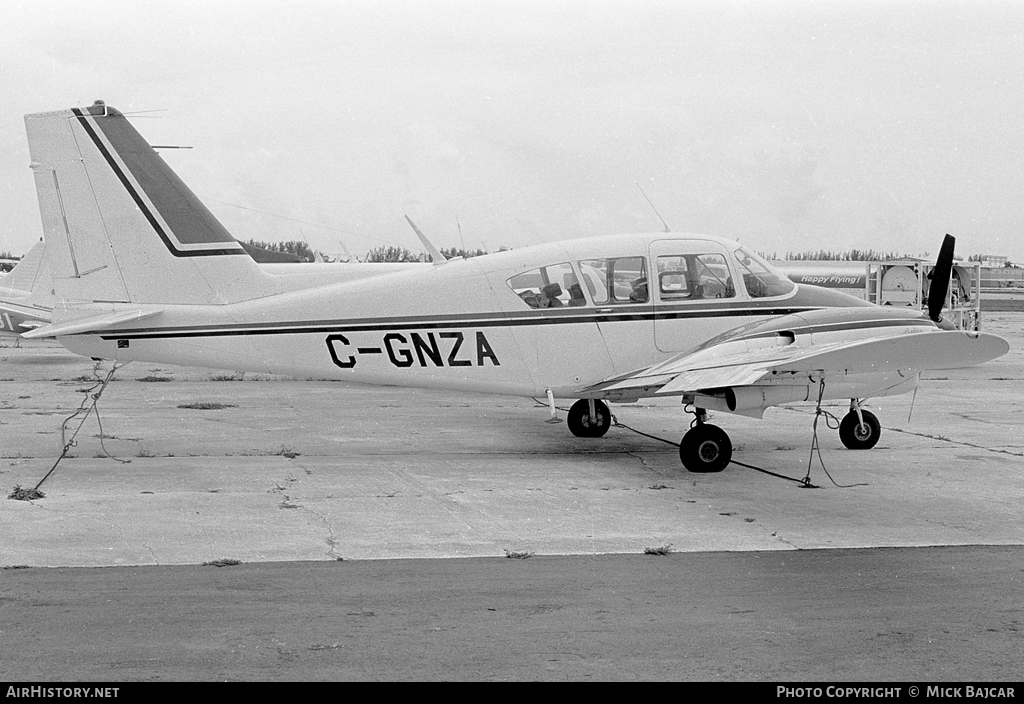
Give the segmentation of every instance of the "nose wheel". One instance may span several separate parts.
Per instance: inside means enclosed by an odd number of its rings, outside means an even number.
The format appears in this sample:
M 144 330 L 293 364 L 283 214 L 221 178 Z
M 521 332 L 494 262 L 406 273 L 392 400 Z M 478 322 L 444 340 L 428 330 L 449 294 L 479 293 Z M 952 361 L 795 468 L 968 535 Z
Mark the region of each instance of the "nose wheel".
M 717 426 L 704 422 L 706 415 L 703 409 L 696 409 L 696 422 L 682 438 L 679 448 L 680 461 L 688 471 L 696 473 L 710 473 L 723 471 L 731 461 L 732 449 L 731 440 L 726 432 Z
M 571 406 L 567 416 L 567 426 L 574 436 L 594 438 L 604 436 L 611 424 L 611 412 L 606 403 L 597 399 L 580 399 Z

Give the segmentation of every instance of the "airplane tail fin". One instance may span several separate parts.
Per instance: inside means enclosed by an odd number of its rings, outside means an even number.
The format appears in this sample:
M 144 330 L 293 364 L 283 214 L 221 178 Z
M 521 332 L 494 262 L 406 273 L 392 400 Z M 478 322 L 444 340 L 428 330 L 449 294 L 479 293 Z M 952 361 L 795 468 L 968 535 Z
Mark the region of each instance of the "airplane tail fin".
M 31 293 L 49 293 L 50 285 L 49 271 L 46 265 L 46 249 L 45 242 L 39 240 L 7 275 L 0 280 L 0 297 L 20 296 Z
M 69 301 L 181 304 L 198 303 L 229 303 L 274 293 L 272 282 L 240 245 L 126 119 L 122 113 L 98 101 L 90 107 L 27 115 L 25 120 L 45 239 L 49 253 L 57 297 Z

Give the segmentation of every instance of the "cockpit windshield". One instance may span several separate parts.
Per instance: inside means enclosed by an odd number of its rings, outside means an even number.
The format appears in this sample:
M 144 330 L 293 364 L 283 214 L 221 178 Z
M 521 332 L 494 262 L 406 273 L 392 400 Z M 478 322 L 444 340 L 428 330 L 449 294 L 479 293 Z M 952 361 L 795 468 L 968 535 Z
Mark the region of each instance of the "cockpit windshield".
M 791 292 L 795 289 L 795 285 L 786 276 L 775 270 L 765 261 L 755 254 L 750 252 L 742 247 L 738 247 L 733 253 L 743 279 L 748 295 L 753 298 L 782 296 Z

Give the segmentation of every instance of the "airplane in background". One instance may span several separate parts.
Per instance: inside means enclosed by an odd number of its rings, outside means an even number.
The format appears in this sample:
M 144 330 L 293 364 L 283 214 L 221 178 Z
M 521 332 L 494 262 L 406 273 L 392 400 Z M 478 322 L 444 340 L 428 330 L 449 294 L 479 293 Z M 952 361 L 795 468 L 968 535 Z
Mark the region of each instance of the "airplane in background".
M 18 337 L 23 333 L 51 322 L 53 305 L 52 284 L 44 243 L 41 239 L 32 248 L 7 275 L 0 279 L 0 336 L 11 337 Z
M 566 416 L 570 432 L 579 437 L 602 437 L 611 425 L 608 403 L 667 396 L 679 398 L 694 418 L 680 445 L 680 460 L 692 472 L 720 471 L 731 462 L 730 436 L 706 420 L 708 410 L 760 417 L 768 406 L 801 401 L 850 400 L 839 434 L 847 448 L 871 448 L 878 440 L 881 425 L 862 405 L 865 398 L 908 392 L 916 387 L 921 370 L 969 366 L 1007 353 L 1008 343 L 995 335 L 948 330 L 939 317 L 945 293 L 938 285 L 928 313 L 880 307 L 837 291 L 795 284 L 738 243 L 712 236 L 666 233 L 608 236 L 550 243 L 468 259 L 435 260 L 433 266 L 362 264 L 317 267 L 307 275 L 295 265 L 259 266 L 118 111 L 98 101 L 92 106 L 26 116 L 27 133 L 56 298 L 52 322 L 24 334 L 28 338 L 53 337 L 73 352 L 91 357 L 327 378 L 359 383 L 546 397 L 554 417 L 556 399 L 577 399 Z M 935 281 L 949 282 L 953 243 L 947 235 Z

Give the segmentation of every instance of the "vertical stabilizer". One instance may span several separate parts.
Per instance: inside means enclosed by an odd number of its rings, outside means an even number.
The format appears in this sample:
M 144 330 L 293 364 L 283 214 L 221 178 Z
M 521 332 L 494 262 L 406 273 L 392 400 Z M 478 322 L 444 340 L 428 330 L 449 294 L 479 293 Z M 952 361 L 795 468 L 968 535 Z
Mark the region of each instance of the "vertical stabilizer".
M 49 294 L 51 286 L 49 271 L 46 265 L 46 247 L 44 241 L 39 241 L 21 259 L 8 275 L 0 279 L 0 298 L 8 298 L 14 296 L 24 296 L 32 293 Z
M 181 304 L 198 303 L 229 303 L 274 293 L 270 279 L 120 112 L 99 102 L 89 107 L 26 116 L 25 120 L 43 226 L 58 299 L 73 301 Z

